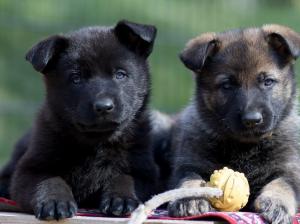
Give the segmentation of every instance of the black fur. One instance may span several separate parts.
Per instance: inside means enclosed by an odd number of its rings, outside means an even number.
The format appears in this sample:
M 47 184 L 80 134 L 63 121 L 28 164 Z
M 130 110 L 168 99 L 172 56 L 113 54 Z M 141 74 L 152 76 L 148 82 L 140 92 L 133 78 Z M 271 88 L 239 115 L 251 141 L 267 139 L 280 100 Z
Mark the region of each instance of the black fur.
M 155 191 L 158 172 L 153 156 L 152 149 L 150 113 L 147 106 L 150 92 L 150 79 L 147 58 L 151 52 L 156 34 L 156 30 L 154 26 L 138 24 L 126 21 L 121 21 L 114 27 L 89 27 L 64 35 L 58 35 L 52 36 L 38 43 L 27 53 L 26 58 L 36 70 L 42 73 L 46 88 L 46 96 L 45 101 L 39 112 L 33 127 L 23 140 L 17 145 L 15 151 L 21 154 L 8 165 L 6 170 L 16 166 L 11 182 L 10 192 L 11 198 L 17 202 L 23 210 L 34 213 L 39 219 L 59 219 L 71 217 L 75 214 L 78 206 L 98 208 L 106 215 L 120 216 L 129 214 L 140 202 L 149 198 Z M 21 158 L 18 165 L 15 161 Z

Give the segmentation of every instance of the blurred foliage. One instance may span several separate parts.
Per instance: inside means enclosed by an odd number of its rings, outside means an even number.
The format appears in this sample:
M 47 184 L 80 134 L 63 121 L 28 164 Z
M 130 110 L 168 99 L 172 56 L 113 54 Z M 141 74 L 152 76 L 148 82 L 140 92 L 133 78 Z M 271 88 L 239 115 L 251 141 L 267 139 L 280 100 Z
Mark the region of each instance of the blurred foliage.
M 153 76 L 153 86 L 152 103 L 153 107 L 169 113 L 177 112 L 186 105 L 193 92 L 193 78 L 189 71 L 182 65 L 177 56 L 187 40 L 203 32 L 212 31 L 221 31 L 233 28 L 252 26 L 259 26 L 266 23 L 277 23 L 289 26 L 299 32 L 300 0 L 294 0 L 163 0 L 33 0 L 0 0 L 0 164 L 7 159 L 8 154 L 17 138 L 30 126 L 36 110 L 44 95 L 43 90 L 42 77 L 33 70 L 30 64 L 25 61 L 24 56 L 28 49 L 39 40 L 52 34 L 66 32 L 83 26 L 100 25 L 113 25 L 120 19 L 126 19 L 142 23 L 156 24 L 158 31 L 158 35 L 154 51 L 150 58 L 151 69 Z M 298 61 L 297 66 L 300 69 Z

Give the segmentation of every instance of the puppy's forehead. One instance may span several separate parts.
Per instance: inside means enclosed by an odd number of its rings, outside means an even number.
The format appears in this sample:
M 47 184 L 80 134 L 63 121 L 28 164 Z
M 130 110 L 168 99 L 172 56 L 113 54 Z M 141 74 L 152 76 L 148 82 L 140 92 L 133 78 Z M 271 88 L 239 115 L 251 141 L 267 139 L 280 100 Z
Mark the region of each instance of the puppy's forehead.
M 272 57 L 270 53 L 269 47 L 265 39 L 264 34 L 262 30 L 258 28 L 249 28 L 247 29 L 234 30 L 218 34 L 217 39 L 221 41 L 221 46 L 219 52 L 216 56 L 217 65 L 224 66 L 239 72 L 249 72 L 254 73 L 276 67 Z
M 234 42 L 241 41 L 242 41 L 250 45 L 256 44 L 261 42 L 264 38 L 264 35 L 261 29 L 259 28 L 248 28 L 244 29 L 239 29 L 231 30 L 217 34 L 217 38 L 221 40 L 222 41 L 222 45 L 225 47 L 229 44 Z
M 68 36 L 70 40 L 70 46 L 68 51 L 72 58 L 76 60 L 79 59 L 85 59 L 88 61 L 99 60 L 99 58 L 104 59 L 104 57 L 108 59 L 110 57 L 116 57 L 121 55 L 125 53 L 125 48 L 118 40 L 113 31 L 113 27 L 87 27 L 89 28 L 84 28 L 74 32 L 70 33 Z

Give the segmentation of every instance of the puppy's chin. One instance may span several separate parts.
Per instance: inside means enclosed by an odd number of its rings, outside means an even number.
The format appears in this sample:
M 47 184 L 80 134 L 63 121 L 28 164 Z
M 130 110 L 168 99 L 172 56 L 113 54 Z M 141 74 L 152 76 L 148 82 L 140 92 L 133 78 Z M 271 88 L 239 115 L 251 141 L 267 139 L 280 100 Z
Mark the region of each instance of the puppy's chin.
M 89 135 L 96 135 L 108 133 L 112 133 L 116 131 L 118 129 L 119 125 L 117 122 L 113 122 L 109 121 L 110 122 L 105 121 L 107 122 L 88 123 L 80 122 L 76 122 L 75 125 L 76 129 L 80 132 Z
M 241 142 L 248 143 L 256 143 L 262 140 L 266 139 L 270 139 L 272 136 L 272 131 L 268 131 L 266 132 L 242 132 L 233 134 L 230 134 L 231 137 Z

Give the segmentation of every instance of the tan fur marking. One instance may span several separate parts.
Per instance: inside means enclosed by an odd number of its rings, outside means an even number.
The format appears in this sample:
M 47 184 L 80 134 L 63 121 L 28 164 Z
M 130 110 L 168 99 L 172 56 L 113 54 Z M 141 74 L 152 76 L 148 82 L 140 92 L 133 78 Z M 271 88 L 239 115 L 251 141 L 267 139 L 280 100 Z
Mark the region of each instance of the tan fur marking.
M 294 215 L 296 212 L 297 207 L 297 203 L 295 199 L 295 194 L 292 188 L 286 181 L 281 178 L 279 178 L 272 181 L 263 188 L 261 193 L 260 196 L 272 198 L 272 199 L 280 201 L 287 208 L 288 212 L 290 215 Z
M 280 34 L 287 33 L 287 34 L 292 33 L 296 34 L 296 32 L 289 28 L 288 27 L 276 24 L 267 24 L 262 26 L 263 31 L 265 31 L 267 33 L 276 33 Z
M 260 42 L 260 35 L 259 35 L 261 31 L 257 28 L 249 28 L 244 30 L 244 34 L 243 36 L 248 43 L 250 45 L 254 45 L 258 43 L 259 40 Z
M 275 79 L 279 81 L 279 83 L 273 87 L 273 97 L 276 98 L 280 98 L 287 99 L 291 97 L 292 91 L 291 83 L 287 76 L 288 72 L 289 66 L 287 66 L 284 68 L 280 70 L 275 67 L 277 66 L 266 64 L 266 66 L 262 67 L 263 70 L 273 75 Z
M 200 35 L 195 38 L 191 39 L 186 45 L 186 48 L 190 48 L 197 44 L 202 43 L 206 43 L 216 38 L 216 33 L 210 32 L 208 33 L 204 33 Z

